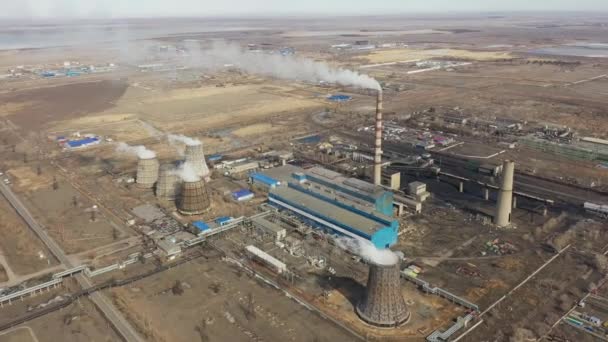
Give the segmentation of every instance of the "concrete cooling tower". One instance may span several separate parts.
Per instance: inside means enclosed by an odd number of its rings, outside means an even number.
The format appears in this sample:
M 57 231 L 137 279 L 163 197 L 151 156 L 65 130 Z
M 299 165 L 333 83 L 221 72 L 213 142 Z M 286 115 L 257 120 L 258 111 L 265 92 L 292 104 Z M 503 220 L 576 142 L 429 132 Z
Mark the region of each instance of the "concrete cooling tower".
M 185 154 L 185 162 L 189 164 L 193 169 L 196 173 L 199 176 L 206 180 L 209 180 L 210 174 L 208 167 L 206 164 L 204 155 L 203 150 L 203 145 L 200 143 L 196 144 L 186 145 Z
M 178 204 L 178 210 L 181 214 L 188 215 L 196 215 L 204 213 L 210 206 L 210 198 L 207 190 L 205 181 L 201 180 L 196 181 L 183 182 L 182 190 Z
M 158 179 L 159 169 L 159 163 L 157 157 L 151 158 L 140 158 L 138 164 L 137 168 L 136 181 L 136 186 L 140 188 L 144 188 L 148 189 L 153 188 Z
M 179 176 L 175 171 L 175 166 L 171 164 L 163 164 L 160 169 L 159 174 L 158 180 L 156 186 L 156 196 L 161 199 L 170 201 L 176 199 L 181 192 L 182 182 Z
M 401 291 L 401 285 L 399 263 L 391 265 L 384 265 L 371 263 L 367 285 L 367 291 L 365 297 L 357 304 L 356 311 L 360 318 L 369 324 L 380 327 L 396 327 L 408 321 L 410 316 Z
M 499 227 L 506 227 L 511 223 L 511 219 L 513 195 L 513 187 L 515 163 L 513 161 L 505 160 L 503 166 L 502 183 L 499 190 L 496 210 L 496 214 L 494 218 L 494 223 Z

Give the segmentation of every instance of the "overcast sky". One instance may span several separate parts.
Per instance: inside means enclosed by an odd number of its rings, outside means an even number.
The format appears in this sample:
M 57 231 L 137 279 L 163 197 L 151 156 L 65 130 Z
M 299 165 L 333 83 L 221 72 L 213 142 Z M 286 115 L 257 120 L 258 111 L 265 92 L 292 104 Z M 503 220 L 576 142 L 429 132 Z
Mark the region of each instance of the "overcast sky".
M 477 12 L 500 11 L 581 11 L 608 12 L 608 0 L 364 0 L 212 0 L 39 0 L 1 0 L 0 17 L 11 18 L 50 18 L 69 17 L 73 18 L 112 17 L 189 16 L 241 15 L 306 14 L 315 13 L 334 14 L 401 14 L 427 12 Z

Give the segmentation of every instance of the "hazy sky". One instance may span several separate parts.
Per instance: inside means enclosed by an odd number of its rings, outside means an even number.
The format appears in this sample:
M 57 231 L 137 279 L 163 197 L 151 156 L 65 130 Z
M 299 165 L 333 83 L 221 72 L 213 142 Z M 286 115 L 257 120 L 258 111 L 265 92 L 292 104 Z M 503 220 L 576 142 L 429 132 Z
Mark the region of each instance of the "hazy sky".
M 435 0 L 235 0 L 1 0 L 0 17 L 11 18 L 98 17 L 128 17 L 242 15 L 250 14 L 255 15 L 324 13 L 329 14 L 376 14 L 387 13 L 394 14 L 422 12 L 472 12 L 505 11 L 608 11 L 608 0 Z

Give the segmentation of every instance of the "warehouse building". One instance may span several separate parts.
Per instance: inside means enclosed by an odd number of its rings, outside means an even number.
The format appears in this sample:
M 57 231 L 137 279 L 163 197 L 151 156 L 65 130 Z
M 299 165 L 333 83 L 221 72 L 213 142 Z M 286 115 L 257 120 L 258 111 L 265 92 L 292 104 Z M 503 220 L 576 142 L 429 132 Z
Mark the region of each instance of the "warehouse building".
M 372 184 L 355 179 L 345 177 L 335 172 L 320 168 L 314 168 L 301 172 L 294 172 L 290 181 L 283 181 L 283 185 L 270 190 L 269 197 L 270 204 L 292 212 L 306 222 L 333 234 L 366 239 L 370 241 L 379 248 L 388 248 L 397 242 L 399 225 L 397 220 L 392 217 L 392 193 L 384 191 L 381 187 L 377 187 Z M 386 212 L 387 206 L 390 211 L 390 215 L 386 215 L 382 211 Z

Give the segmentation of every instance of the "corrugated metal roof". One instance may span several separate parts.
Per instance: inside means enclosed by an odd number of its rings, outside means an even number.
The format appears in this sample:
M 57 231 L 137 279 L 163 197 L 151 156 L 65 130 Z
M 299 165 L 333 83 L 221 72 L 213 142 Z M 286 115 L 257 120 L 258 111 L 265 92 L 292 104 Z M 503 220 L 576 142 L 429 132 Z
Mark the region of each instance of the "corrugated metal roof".
M 279 187 L 272 190 L 271 193 L 280 197 L 302 208 L 306 208 L 307 210 L 323 216 L 357 230 L 370 236 L 378 230 L 386 227 L 385 225 L 361 215 L 328 202 L 291 188 L 287 187 Z
M 86 145 L 100 141 L 99 140 L 99 139 L 94 137 L 92 138 L 86 138 L 78 140 L 72 140 L 67 142 L 67 144 L 71 147 L 78 147 Z
M 253 180 L 258 181 L 266 185 L 271 186 L 275 186 L 279 184 L 280 182 L 266 175 L 259 173 L 252 173 L 250 176 Z
M 193 226 L 201 231 L 209 230 L 210 228 L 210 226 L 206 223 L 202 221 L 194 221 L 192 224 Z
M 244 189 L 239 190 L 235 191 L 232 193 L 233 197 L 237 198 L 246 196 L 253 195 L 253 194 L 250 190 Z
M 217 217 L 215 221 L 216 223 L 221 225 L 230 222 L 234 218 L 226 216 L 221 216 L 223 217 Z

